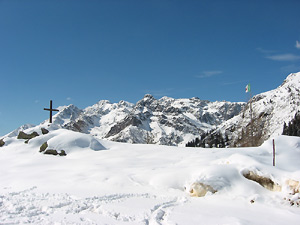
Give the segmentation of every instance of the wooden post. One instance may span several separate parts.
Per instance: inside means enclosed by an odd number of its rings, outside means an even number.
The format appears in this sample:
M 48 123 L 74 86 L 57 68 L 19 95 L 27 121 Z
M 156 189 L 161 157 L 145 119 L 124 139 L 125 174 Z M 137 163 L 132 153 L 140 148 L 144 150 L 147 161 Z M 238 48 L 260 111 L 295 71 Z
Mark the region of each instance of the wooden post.
M 273 138 L 273 166 L 275 166 L 275 141 Z
M 50 108 L 48 109 L 49 108 L 44 108 L 44 110 L 50 111 L 50 116 L 49 123 L 52 123 L 52 112 L 55 111 L 60 111 L 57 109 L 53 109 L 52 104 L 52 100 L 50 100 Z

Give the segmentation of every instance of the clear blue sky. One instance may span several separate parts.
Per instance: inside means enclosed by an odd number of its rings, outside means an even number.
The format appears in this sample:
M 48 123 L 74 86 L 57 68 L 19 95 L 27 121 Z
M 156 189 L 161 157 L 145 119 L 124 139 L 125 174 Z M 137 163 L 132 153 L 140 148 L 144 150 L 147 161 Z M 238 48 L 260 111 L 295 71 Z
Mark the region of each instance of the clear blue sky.
M 253 95 L 273 89 L 280 85 L 289 73 L 300 71 L 300 0 L 147 0 L 0 0 L 0 93 L 1 97 L 0 112 L 0 136 L 26 123 L 38 124 L 48 118 L 48 113 L 42 109 L 49 106 L 49 100 L 53 99 L 54 107 L 72 104 L 84 108 L 104 99 L 114 102 L 124 100 L 134 103 L 142 98 L 147 92 L 158 98 L 165 96 L 180 98 L 198 97 L 207 100 L 246 101 L 245 86 L 251 82 Z

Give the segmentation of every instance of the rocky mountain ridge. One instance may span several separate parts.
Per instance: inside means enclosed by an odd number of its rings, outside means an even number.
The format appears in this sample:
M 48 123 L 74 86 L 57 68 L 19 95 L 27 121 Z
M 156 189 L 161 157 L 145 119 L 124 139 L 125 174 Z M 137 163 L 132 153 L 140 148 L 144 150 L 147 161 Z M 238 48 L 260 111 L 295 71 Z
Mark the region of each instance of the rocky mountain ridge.
M 122 121 L 113 126 L 105 137 L 112 140 L 119 141 L 137 143 L 152 143 L 168 145 L 176 145 L 185 143 L 191 137 L 202 133 L 213 128 L 217 125 L 234 116 L 242 109 L 243 103 L 215 102 L 211 102 L 198 99 L 200 98 L 182 99 L 176 99 L 165 97 L 157 100 L 152 95 L 146 95 L 143 99 L 137 102 L 130 114 Z
M 151 95 L 147 94 L 141 100 L 134 104 L 124 101 L 117 103 L 111 103 L 106 100 L 102 100 L 95 104 L 84 109 L 80 109 L 73 105 L 59 108 L 60 110 L 53 118 L 53 122 L 50 127 L 65 128 L 71 130 L 90 134 L 99 138 L 122 142 L 137 143 L 152 143 L 166 145 L 184 145 L 188 140 L 213 128 L 238 114 L 246 103 L 216 102 L 212 102 L 205 100 L 200 100 L 199 98 L 183 99 L 175 99 L 168 97 L 164 97 L 160 99 L 156 99 Z M 49 123 L 46 119 L 43 124 Z

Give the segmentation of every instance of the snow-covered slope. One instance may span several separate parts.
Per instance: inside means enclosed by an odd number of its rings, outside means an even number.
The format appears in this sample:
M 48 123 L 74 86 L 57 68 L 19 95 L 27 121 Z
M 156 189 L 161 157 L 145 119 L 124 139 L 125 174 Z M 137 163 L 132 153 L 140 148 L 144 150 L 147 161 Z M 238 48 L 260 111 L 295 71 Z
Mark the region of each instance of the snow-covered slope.
M 278 88 L 255 96 L 251 99 L 253 123 L 251 126 L 250 105 L 251 107 L 250 101 L 239 115 L 223 123 L 219 128 L 223 132 L 225 131 L 232 136 L 231 146 L 259 146 L 266 140 L 271 137 L 274 137 L 282 134 L 284 122 L 287 123 L 293 119 L 295 115 L 300 109 L 300 72 L 290 74 Z
M 50 130 L 50 132 L 31 139 L 27 144 L 15 137 L 6 137 L 4 146 L 0 148 L 0 224 L 128 224 L 176 224 L 180 225 L 217 224 L 296 224 L 300 220 L 299 207 L 300 202 L 299 195 L 300 167 L 299 163 L 300 151 L 300 138 L 280 136 L 276 138 L 276 167 L 272 167 L 272 142 L 268 141 L 260 147 L 251 148 L 217 149 L 183 148 L 166 146 L 117 143 L 98 139 L 90 135 L 63 129 Z M 49 143 L 49 148 L 66 149 L 67 156 L 46 155 L 40 152 L 40 146 L 45 142 Z M 245 177 L 252 173 L 258 179 L 265 180 L 275 191 L 271 191 Z M 41 126 L 24 131 L 28 133 L 32 131 L 40 132 Z M 200 198 L 190 196 L 201 193 L 205 195 Z

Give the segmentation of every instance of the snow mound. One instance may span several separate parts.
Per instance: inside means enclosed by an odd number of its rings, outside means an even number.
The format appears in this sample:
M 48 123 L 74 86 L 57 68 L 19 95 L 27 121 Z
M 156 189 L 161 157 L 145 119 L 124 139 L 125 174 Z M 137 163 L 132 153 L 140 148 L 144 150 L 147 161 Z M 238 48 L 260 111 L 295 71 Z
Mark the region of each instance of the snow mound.
M 64 130 L 61 134 L 61 132 L 62 131 L 56 132 L 60 134 L 54 137 L 49 140 L 49 147 L 67 149 L 65 150 L 79 149 L 88 148 L 96 151 L 105 149 L 103 145 L 99 143 L 96 139 L 91 136 L 87 134 L 77 133 L 72 131 L 68 131 Z
M 90 135 L 72 131 L 64 129 L 58 129 L 60 130 L 52 131 L 45 135 L 39 136 L 31 140 L 30 139 L 30 144 L 35 146 L 38 147 L 42 145 L 43 143 L 47 142 L 48 146 L 48 149 L 63 150 L 68 154 L 75 151 L 86 150 L 95 150 L 93 151 L 105 150 L 105 148 L 100 142 Z

